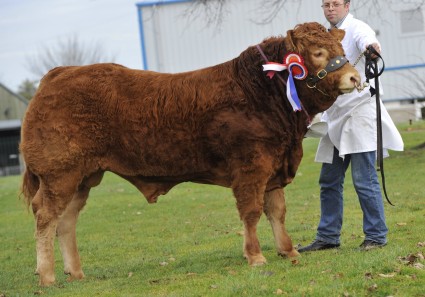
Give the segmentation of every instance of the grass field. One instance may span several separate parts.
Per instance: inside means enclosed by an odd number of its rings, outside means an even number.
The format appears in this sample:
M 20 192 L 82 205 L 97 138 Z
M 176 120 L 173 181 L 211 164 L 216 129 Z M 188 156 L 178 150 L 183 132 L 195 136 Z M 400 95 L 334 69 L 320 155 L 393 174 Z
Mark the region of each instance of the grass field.
M 113 174 L 107 174 L 101 185 L 93 190 L 85 208 L 81 213 L 77 229 L 77 235 L 83 267 L 86 276 L 85 280 L 68 283 L 63 272 L 63 264 L 56 243 L 56 268 L 57 284 L 49 288 L 39 288 L 37 278 L 33 273 L 36 266 L 33 216 L 18 198 L 20 176 L 0 178 L 0 296 L 246 296 L 425 296 L 425 273 L 423 256 L 425 249 L 425 148 L 414 148 L 425 142 L 425 122 L 420 122 L 399 127 L 406 145 L 406 152 L 391 152 L 391 157 L 384 160 L 388 193 L 395 207 L 385 204 L 390 243 L 385 248 L 364 252 L 357 250 L 362 240 L 362 213 L 348 173 L 346 182 L 344 222 L 341 249 L 302 254 L 297 264 L 277 256 L 270 226 L 263 215 L 258 228 L 258 236 L 268 263 L 260 267 L 249 267 L 242 255 L 242 227 L 230 189 L 213 186 L 190 184 L 181 184 L 159 199 L 157 204 L 149 205 L 137 190 L 128 183 Z M 318 139 L 305 139 L 304 144 L 304 157 L 294 182 L 285 189 L 288 209 L 286 225 L 294 243 L 306 244 L 314 239 L 320 211 L 318 179 L 320 164 L 313 162 Z

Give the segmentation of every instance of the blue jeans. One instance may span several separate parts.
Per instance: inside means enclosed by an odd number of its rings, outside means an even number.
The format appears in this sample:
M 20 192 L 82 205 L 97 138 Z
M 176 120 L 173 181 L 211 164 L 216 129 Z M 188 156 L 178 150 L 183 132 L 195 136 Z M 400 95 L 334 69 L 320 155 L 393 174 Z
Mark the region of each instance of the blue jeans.
M 339 244 L 343 218 L 343 188 L 346 171 L 351 161 L 351 170 L 353 183 L 360 202 L 361 208 L 363 212 L 363 231 L 365 235 L 365 240 L 370 240 L 381 243 L 387 243 L 386 237 L 388 230 L 385 221 L 383 202 L 377 174 L 374 166 L 376 159 L 376 152 L 368 152 L 345 155 L 344 159 L 340 158 L 338 149 L 334 148 L 333 164 L 323 163 L 320 176 L 319 183 L 321 187 L 320 195 L 321 205 L 321 217 L 317 232 L 316 239 L 333 244 Z

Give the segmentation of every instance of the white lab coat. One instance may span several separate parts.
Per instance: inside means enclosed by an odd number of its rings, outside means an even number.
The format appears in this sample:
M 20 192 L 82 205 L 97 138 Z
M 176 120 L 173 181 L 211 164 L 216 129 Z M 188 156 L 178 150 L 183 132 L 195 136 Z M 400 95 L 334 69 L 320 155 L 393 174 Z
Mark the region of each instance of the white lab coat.
M 351 93 L 340 95 L 332 106 L 323 113 L 321 121 L 327 122 L 328 126 L 328 134 L 321 138 L 316 155 L 315 162 L 332 163 L 334 146 L 338 149 L 341 157 L 343 157 L 347 154 L 376 151 L 377 147 L 376 106 L 376 96 L 371 98 L 369 88 L 365 88 L 361 93 L 355 90 Z M 354 18 L 352 14 L 349 13 L 339 28 L 346 31 L 342 44 L 347 58 L 353 65 L 361 53 L 365 50 L 367 45 L 374 43 L 379 43 L 374 32 L 366 23 Z M 388 149 L 402 151 L 404 146 L 402 139 L 398 131 L 383 104 L 380 102 L 381 108 L 382 130 L 383 140 L 384 156 L 388 156 Z M 363 57 L 355 66 L 360 74 L 363 83 L 366 80 L 365 75 L 365 58 Z M 374 78 L 370 82 L 374 88 Z M 383 94 L 382 89 L 380 84 L 381 95 Z

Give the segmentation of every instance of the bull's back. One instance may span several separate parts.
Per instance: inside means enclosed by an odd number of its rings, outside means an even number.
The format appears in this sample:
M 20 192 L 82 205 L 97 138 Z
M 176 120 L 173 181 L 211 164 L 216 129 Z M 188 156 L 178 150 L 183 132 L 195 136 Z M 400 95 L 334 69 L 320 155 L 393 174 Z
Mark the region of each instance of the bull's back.
M 161 174 L 161 170 L 177 158 L 192 155 L 191 163 L 196 163 L 201 147 L 198 136 L 206 119 L 205 115 L 211 114 L 214 108 L 219 108 L 220 102 L 215 102 L 216 98 L 224 99 L 218 93 L 220 88 L 214 87 L 214 82 L 209 70 L 192 72 L 175 75 L 133 70 L 114 64 L 97 64 L 89 66 L 63 67 L 55 68 L 44 77 L 36 94 L 29 105 L 23 125 L 21 150 L 28 165 L 32 167 L 43 167 L 43 171 L 54 167 L 71 168 L 87 159 L 106 168 L 110 168 L 119 163 L 123 170 L 130 167 L 153 168 L 148 174 Z M 184 164 L 184 166 L 194 166 L 194 164 Z M 210 87 L 205 85 L 208 80 Z

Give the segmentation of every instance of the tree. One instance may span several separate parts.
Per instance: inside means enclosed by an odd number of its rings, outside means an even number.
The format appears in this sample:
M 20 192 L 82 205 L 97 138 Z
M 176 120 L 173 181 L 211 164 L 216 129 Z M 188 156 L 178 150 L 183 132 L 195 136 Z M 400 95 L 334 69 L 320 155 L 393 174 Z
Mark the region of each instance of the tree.
M 226 6 L 231 0 L 193 0 L 192 4 L 186 12 L 186 14 L 192 17 L 199 17 L 201 11 L 204 11 L 206 26 L 213 25 L 219 26 L 225 18 Z M 425 0 L 353 0 L 351 6 L 351 10 L 354 11 L 358 8 L 367 6 L 370 16 L 380 17 L 380 11 L 385 8 L 386 9 L 400 5 L 404 5 L 409 6 L 410 9 L 420 9 L 425 7 Z M 284 11 L 291 2 L 300 4 L 303 0 L 262 0 L 258 2 L 258 14 L 262 16 L 259 23 L 269 23 L 278 15 L 280 11 Z
M 86 46 L 78 40 L 78 38 L 74 36 L 66 40 L 59 41 L 56 47 L 50 48 L 46 46 L 41 49 L 35 56 L 28 58 L 28 69 L 40 79 L 45 74 L 51 69 L 58 66 L 83 65 L 104 62 L 113 62 L 114 58 L 105 55 L 102 48 L 98 43 L 90 46 Z
M 184 13 L 184 15 L 190 18 L 197 18 L 202 16 L 204 18 L 206 26 L 214 26 L 218 31 L 221 24 L 225 18 L 225 14 L 226 12 L 225 8 L 226 4 L 229 0 L 194 0 L 189 7 Z
M 18 94 L 23 97 L 29 100 L 31 100 L 35 93 L 37 88 L 37 81 L 33 81 L 28 79 L 25 79 L 18 87 Z

